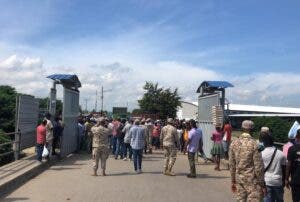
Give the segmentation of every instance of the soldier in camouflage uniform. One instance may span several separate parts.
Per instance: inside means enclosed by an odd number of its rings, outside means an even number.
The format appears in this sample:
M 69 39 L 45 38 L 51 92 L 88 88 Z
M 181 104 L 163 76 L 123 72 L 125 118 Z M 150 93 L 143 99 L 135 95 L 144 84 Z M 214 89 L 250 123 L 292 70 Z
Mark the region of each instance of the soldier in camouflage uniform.
M 254 126 L 254 122 L 246 120 L 242 124 L 243 133 L 239 138 L 234 140 L 231 145 L 229 152 L 229 160 L 231 176 L 232 184 L 232 191 L 237 193 L 237 201 L 247 202 L 245 201 L 257 202 L 261 201 L 262 197 L 262 193 L 265 193 L 264 172 L 264 166 L 263 161 L 261 155 L 258 150 L 257 142 L 253 139 L 250 133 Z
M 162 128 L 161 137 L 160 136 L 160 141 L 163 145 L 164 152 L 165 156 L 165 162 L 163 174 L 165 175 L 174 176 L 176 175 L 172 172 L 172 169 L 175 163 L 177 154 L 177 149 L 179 141 L 176 128 L 173 126 L 173 122 L 174 123 L 172 118 L 169 118 L 167 121 L 167 125 Z
M 149 130 L 146 124 L 146 120 L 144 118 L 141 122 L 141 127 L 144 129 L 145 133 L 144 132 L 145 136 L 144 134 L 145 142 L 144 153 L 147 154 L 147 149 L 149 149 Z
M 93 172 L 94 170 L 93 176 L 97 176 L 98 165 L 99 163 L 99 159 L 101 159 L 101 163 L 102 175 L 104 176 L 107 174 L 105 173 L 106 167 L 106 160 L 108 159 L 109 155 L 109 148 L 108 137 L 110 133 L 110 129 L 107 128 L 105 123 L 105 119 L 101 117 L 97 121 L 97 125 L 91 128 L 91 130 L 93 137 L 93 149 L 92 153 L 93 163 Z
M 148 118 L 146 121 L 146 125 L 148 129 L 148 137 L 147 141 L 148 145 L 148 150 L 151 155 L 152 153 L 152 137 L 154 126 L 152 122 L 151 118 Z

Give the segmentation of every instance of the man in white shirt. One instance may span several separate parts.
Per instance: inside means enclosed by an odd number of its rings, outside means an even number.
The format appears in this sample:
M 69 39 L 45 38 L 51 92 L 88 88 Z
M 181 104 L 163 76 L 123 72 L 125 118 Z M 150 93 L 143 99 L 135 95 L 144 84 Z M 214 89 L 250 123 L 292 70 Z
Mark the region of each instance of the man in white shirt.
M 284 192 L 285 166 L 286 168 L 286 158 L 283 153 L 283 152 L 279 150 L 274 147 L 273 140 L 272 136 L 268 133 L 264 131 L 261 135 L 261 138 L 265 148 L 262 152 L 262 156 L 264 164 L 265 170 L 265 181 L 267 189 L 267 193 L 264 199 L 265 202 L 274 201 L 279 202 L 283 202 Z

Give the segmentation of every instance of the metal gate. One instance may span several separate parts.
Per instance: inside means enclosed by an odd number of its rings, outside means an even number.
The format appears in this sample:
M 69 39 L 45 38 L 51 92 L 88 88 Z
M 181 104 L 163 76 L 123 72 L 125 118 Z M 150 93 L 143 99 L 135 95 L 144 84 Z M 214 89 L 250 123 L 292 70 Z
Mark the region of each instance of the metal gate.
M 34 146 L 36 141 L 36 129 L 38 120 L 39 112 L 39 103 L 37 99 L 32 96 L 26 95 L 19 95 L 17 96 L 16 107 L 16 132 L 20 132 L 21 133 L 20 140 L 20 145 L 20 150 Z
M 65 156 L 77 150 L 77 135 L 78 131 L 77 126 L 78 126 L 77 119 L 79 112 L 79 92 L 75 90 L 64 88 L 63 95 L 63 123 L 65 124 L 64 131 L 62 138 L 61 147 L 61 156 Z
M 213 144 L 212 139 L 211 141 L 212 132 L 214 131 L 215 127 L 212 120 L 212 116 L 211 109 L 212 111 L 212 106 L 220 105 L 220 98 L 219 94 L 211 94 L 213 95 L 199 96 L 198 103 L 198 120 L 199 124 L 198 127 L 202 129 L 203 135 L 203 148 L 204 152 L 208 158 L 211 158 L 211 151 Z

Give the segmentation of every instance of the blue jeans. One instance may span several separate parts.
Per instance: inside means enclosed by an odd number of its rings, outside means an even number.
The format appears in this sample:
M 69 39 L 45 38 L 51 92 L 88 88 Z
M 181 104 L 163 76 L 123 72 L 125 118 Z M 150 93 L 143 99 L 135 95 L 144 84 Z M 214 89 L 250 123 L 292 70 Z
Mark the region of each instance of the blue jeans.
M 132 149 L 133 155 L 134 169 L 135 171 L 140 170 L 141 170 L 142 162 L 142 157 L 143 149 Z
M 284 200 L 283 201 L 284 194 L 284 190 L 282 186 L 267 186 L 267 193 L 264 199 L 264 202 L 283 202 Z
M 117 138 L 116 147 L 115 154 L 115 158 L 118 158 L 118 155 L 120 155 L 122 160 L 123 156 L 124 146 L 124 138 L 118 137 Z
M 42 144 L 36 144 L 37 158 L 37 160 L 42 161 L 42 156 L 44 145 Z
M 115 154 L 117 146 L 117 137 L 116 136 L 112 136 L 111 140 L 112 146 L 112 153 Z
M 124 149 L 123 154 L 126 159 L 127 157 L 127 152 L 129 152 L 129 158 L 132 159 L 132 150 L 130 144 L 131 143 L 124 143 Z

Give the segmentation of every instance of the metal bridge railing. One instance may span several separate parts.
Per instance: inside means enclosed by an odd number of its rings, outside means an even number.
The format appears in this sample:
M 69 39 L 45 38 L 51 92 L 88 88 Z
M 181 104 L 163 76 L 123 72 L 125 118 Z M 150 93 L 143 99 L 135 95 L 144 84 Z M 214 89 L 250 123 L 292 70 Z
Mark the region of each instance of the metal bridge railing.
M 1 153 L 0 152 L 0 157 L 6 156 L 10 154 L 14 153 L 14 157 L 16 161 L 17 160 L 19 156 L 20 150 L 20 139 L 21 133 L 19 132 L 13 132 L 9 133 L 0 133 L 3 135 L 11 137 L 12 135 L 16 136 L 13 138 L 15 139 L 8 142 L 0 144 L 0 149 L 7 145 L 11 145 L 12 150 L 7 152 Z

